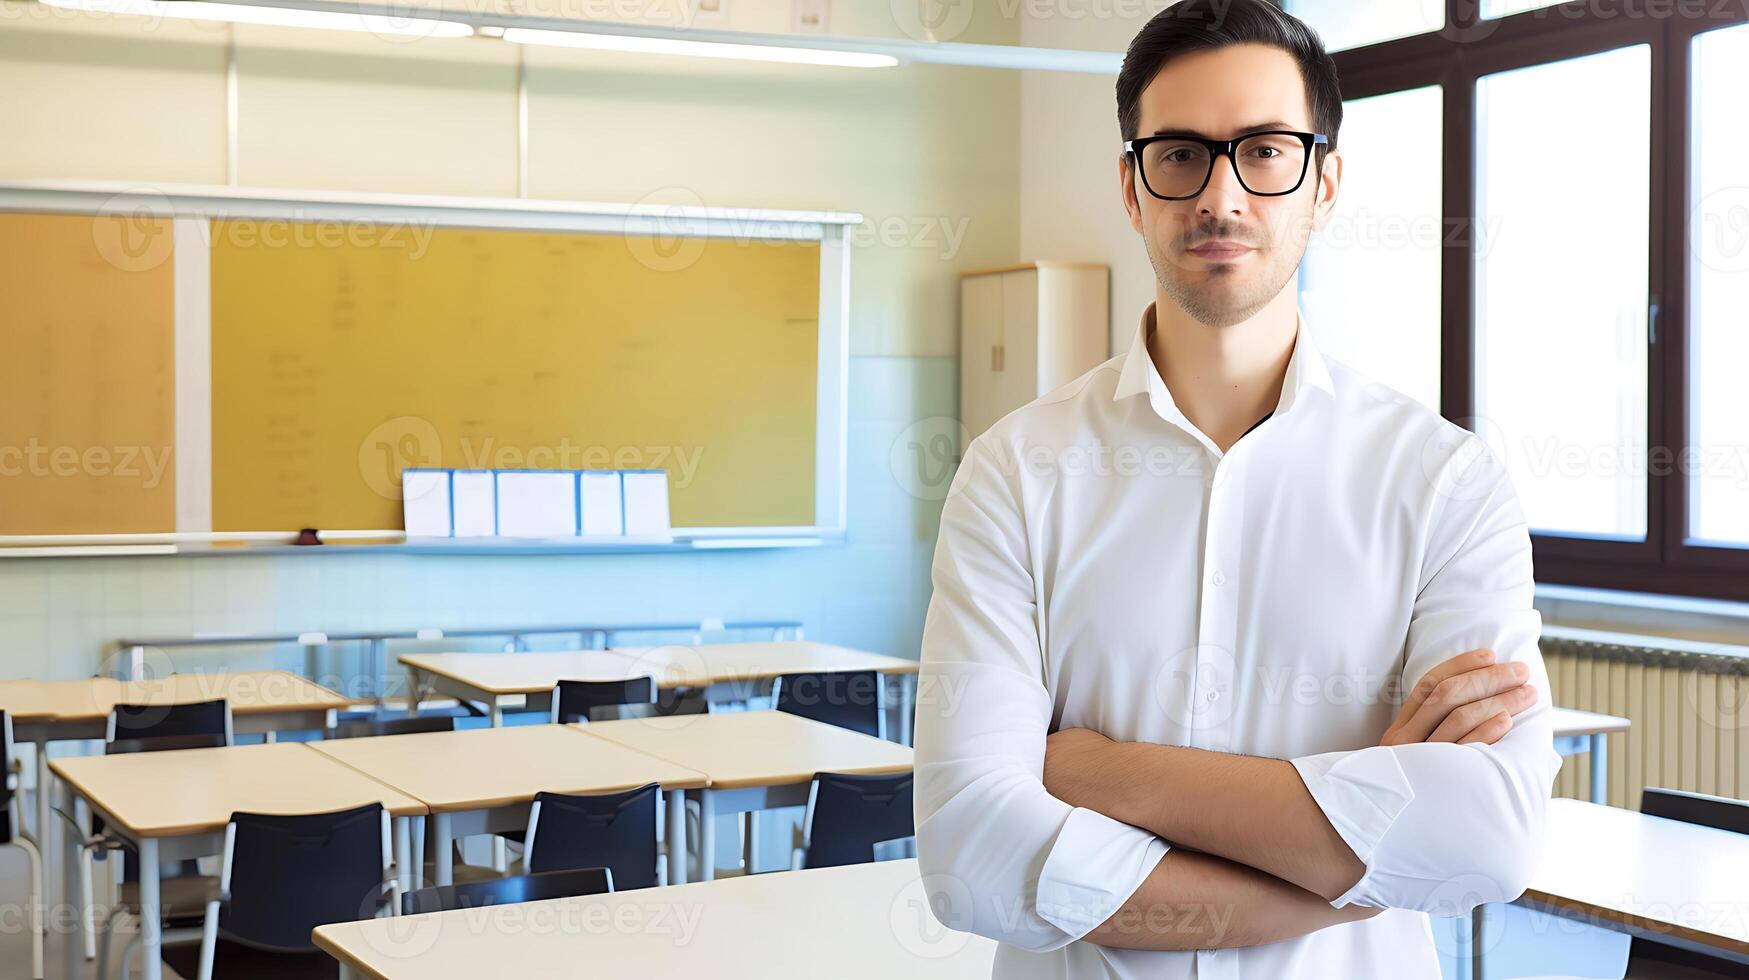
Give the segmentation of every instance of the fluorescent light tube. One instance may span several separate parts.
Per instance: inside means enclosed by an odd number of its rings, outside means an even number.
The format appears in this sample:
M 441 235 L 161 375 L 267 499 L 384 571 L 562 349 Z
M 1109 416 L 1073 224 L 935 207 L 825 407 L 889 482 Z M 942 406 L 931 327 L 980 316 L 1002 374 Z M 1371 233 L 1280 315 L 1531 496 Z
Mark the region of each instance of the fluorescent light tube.
M 894 67 L 899 60 L 891 55 L 771 45 L 746 44 L 523 28 L 505 28 L 503 40 L 523 44 L 547 45 L 632 53 L 686 56 L 859 68 Z
M 435 17 L 409 16 L 388 17 L 345 12 L 341 10 L 328 11 L 191 0 L 184 2 L 159 2 L 155 0 L 40 0 L 48 6 L 92 12 L 278 26 L 359 31 L 385 35 L 420 37 L 462 37 L 474 34 L 472 26 Z

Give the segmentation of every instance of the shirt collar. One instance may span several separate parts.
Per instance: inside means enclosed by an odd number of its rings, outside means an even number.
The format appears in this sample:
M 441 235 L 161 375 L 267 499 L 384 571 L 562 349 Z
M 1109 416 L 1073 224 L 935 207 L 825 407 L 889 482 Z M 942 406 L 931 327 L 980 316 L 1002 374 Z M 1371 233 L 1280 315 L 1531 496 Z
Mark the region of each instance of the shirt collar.
M 1123 364 L 1113 398 L 1117 400 L 1145 393 L 1164 418 L 1188 426 L 1149 355 L 1148 342 L 1155 326 L 1155 303 L 1150 303 L 1144 311 Z M 1334 386 L 1327 362 L 1316 346 L 1303 308 L 1296 308 L 1297 319 L 1295 347 L 1285 374 L 1281 397 L 1275 410 L 1278 414 L 1288 409 L 1309 389 L 1321 389 L 1333 395 Z

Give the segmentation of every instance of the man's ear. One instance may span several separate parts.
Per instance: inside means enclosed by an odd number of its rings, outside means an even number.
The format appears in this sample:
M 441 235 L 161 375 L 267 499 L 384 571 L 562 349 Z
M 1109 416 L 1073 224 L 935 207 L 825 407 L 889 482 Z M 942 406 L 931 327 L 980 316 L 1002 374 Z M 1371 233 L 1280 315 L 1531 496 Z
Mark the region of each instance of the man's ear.
M 1139 234 L 1143 234 L 1140 206 L 1137 196 L 1136 185 L 1128 154 L 1120 153 L 1118 157 L 1118 168 L 1120 183 L 1120 193 L 1133 230 Z
M 1343 158 L 1339 152 L 1331 151 L 1325 157 L 1318 177 L 1318 195 L 1313 214 L 1313 225 L 1315 230 L 1322 230 L 1333 215 L 1340 188 L 1343 168 Z

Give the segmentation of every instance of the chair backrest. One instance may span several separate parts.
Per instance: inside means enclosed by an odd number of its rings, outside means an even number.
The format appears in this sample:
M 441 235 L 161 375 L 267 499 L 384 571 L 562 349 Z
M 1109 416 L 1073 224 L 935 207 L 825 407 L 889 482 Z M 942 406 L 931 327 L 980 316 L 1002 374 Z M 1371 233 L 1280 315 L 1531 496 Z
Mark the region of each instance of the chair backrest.
M 587 722 L 593 709 L 617 706 L 651 704 L 656 701 L 656 685 L 653 677 L 645 676 L 625 680 L 603 681 L 560 680 L 556 683 L 552 698 L 553 705 L 551 719 L 555 723 Z
M 298 952 L 314 950 L 310 932 L 319 925 L 372 917 L 385 903 L 384 881 L 389 860 L 387 815 L 379 802 L 349 810 L 292 816 L 235 812 L 228 827 L 222 885 L 227 898 L 221 910 L 220 928 L 231 937 L 258 948 Z
M 874 671 L 845 671 L 839 672 L 790 674 L 779 677 L 776 684 L 776 708 L 780 710 L 865 734 L 878 737 L 880 726 L 880 675 Z
M 451 731 L 455 729 L 455 716 L 421 716 L 410 718 L 364 718 L 340 722 L 331 732 L 330 737 L 340 739 Z
M 618 793 L 576 796 L 544 792 L 536 795 L 525 840 L 525 865 L 531 873 L 597 867 L 610 869 L 616 889 L 651 887 L 657 883 L 657 812 L 658 784 L 651 783 L 637 789 Z
M 817 774 L 812 784 L 805 822 L 805 868 L 819 868 L 871 862 L 876 843 L 914 836 L 913 807 L 913 773 L 887 775 Z
M 222 734 L 165 736 L 142 738 L 123 738 L 105 742 L 104 753 L 110 755 L 177 750 L 184 749 L 224 747 L 228 744 Z
M 1641 812 L 1645 814 L 1742 834 L 1749 834 L 1749 802 L 1725 797 L 1647 786 L 1642 793 Z M 1663 944 L 1647 938 L 1635 937 L 1629 947 L 1629 975 L 1653 976 L 1679 972 L 1684 976 L 1740 976 L 1741 965 L 1689 949 Z
M 1641 813 L 1749 835 L 1749 801 L 1691 792 L 1660 788 L 1647 787 L 1642 792 Z
M 0 844 L 10 843 L 15 832 L 13 803 L 17 789 L 17 777 L 13 769 L 15 756 L 13 727 L 10 714 L 0 710 Z
M 211 701 L 176 704 L 116 704 L 110 713 L 105 741 L 219 735 L 223 739 L 222 744 L 228 745 L 233 743 L 231 715 L 227 700 L 217 699 Z
M 611 870 L 604 868 L 586 868 L 538 873 L 421 889 L 408 895 L 404 903 L 405 914 L 414 914 L 607 893 L 614 891 Z

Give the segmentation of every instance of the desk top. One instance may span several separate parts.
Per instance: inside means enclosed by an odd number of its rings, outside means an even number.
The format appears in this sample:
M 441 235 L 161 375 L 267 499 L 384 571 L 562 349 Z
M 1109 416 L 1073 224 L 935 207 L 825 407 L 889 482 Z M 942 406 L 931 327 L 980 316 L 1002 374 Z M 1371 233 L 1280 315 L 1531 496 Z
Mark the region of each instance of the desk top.
M 712 683 L 759 680 L 801 672 L 872 670 L 892 674 L 917 673 L 919 662 L 809 641 L 775 641 L 769 642 L 630 647 L 595 650 L 519 653 L 464 652 L 403 654 L 398 659 L 403 664 L 498 696 L 550 692 L 558 679 L 614 680 L 653 675 L 661 688 L 706 686 Z
M 1521 902 L 1604 920 L 1637 932 L 1678 938 L 1743 955 L 1749 955 L 1749 923 L 1742 914 L 1749 875 L 1749 836 L 1646 815 L 1628 810 L 1563 798 L 1550 801 L 1546 841 L 1540 866 Z
M 819 772 L 879 774 L 911 771 L 913 764 L 912 748 L 779 711 L 766 710 L 730 713 L 685 715 L 594 722 L 573 726 L 584 733 L 625 745 L 705 773 L 712 789 L 777 786 L 808 782 Z
M 1555 737 L 1578 736 L 1630 730 L 1633 722 L 1628 718 L 1567 708 L 1555 707 L 1551 713 Z
M 330 740 L 306 744 L 312 749 L 425 803 L 434 812 L 472 810 L 528 802 L 540 791 L 581 794 L 618 792 L 658 781 L 664 789 L 693 789 L 707 784 L 703 774 L 606 740 L 582 737 L 571 725 L 521 725 L 510 727 Z
M 357 702 L 284 670 L 179 673 L 154 681 L 124 681 L 108 678 L 49 681 L 23 680 L 0 682 L 0 708 L 12 714 L 16 721 L 80 722 L 105 719 L 116 704 L 175 704 L 226 698 L 234 715 L 345 708 Z
M 380 801 L 395 816 L 422 814 L 428 809 L 418 801 L 299 743 L 272 743 L 254 745 L 125 754 L 51 758 L 50 769 L 111 820 L 138 837 L 172 837 L 223 829 L 235 811 L 283 814 L 303 814 L 341 810 Z
M 891 980 L 986 980 L 992 975 L 994 941 L 944 929 L 932 917 L 914 859 L 816 870 L 778 872 L 667 887 L 461 911 L 325 925 L 314 930 L 315 944 L 374 980 L 466 980 L 505 976 L 572 976 L 586 964 L 590 976 L 725 976 L 755 973 L 766 980 Z

